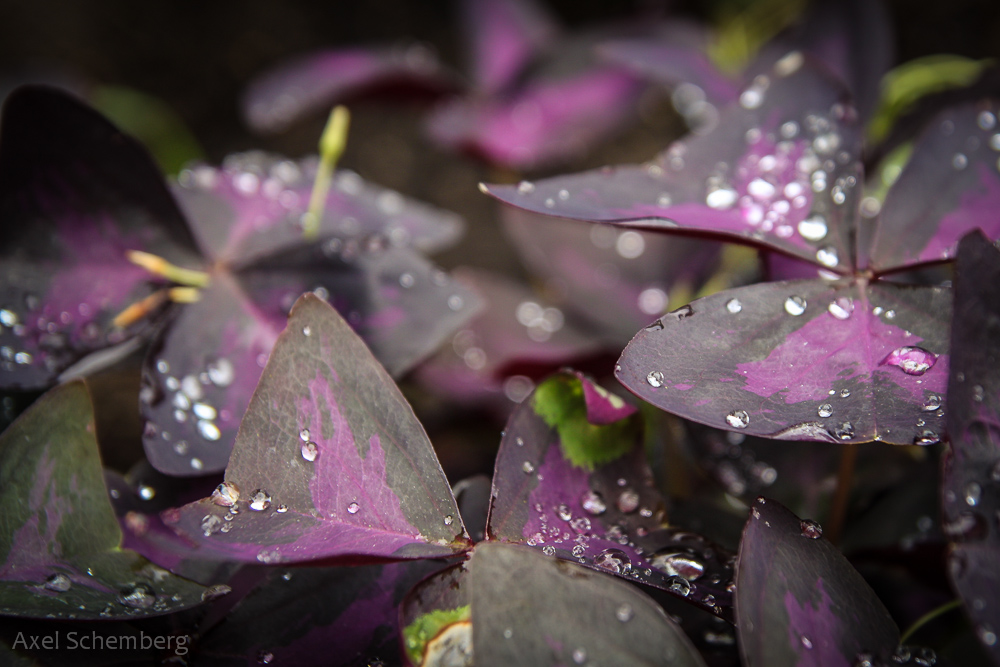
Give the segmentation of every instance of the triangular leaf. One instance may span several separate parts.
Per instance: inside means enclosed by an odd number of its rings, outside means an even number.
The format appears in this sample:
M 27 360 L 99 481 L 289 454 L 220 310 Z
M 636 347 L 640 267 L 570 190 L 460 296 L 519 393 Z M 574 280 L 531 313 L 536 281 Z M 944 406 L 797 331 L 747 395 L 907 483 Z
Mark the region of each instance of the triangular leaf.
M 153 565 L 133 551 L 121 549 L 122 535 L 104 485 L 89 394 L 81 381 L 60 386 L 46 394 L 0 436 L 0 503 L 4 508 L 4 520 L 0 525 L 0 615 L 88 619 L 138 617 L 164 614 L 201 604 L 203 588 Z
M 327 303 L 308 293 L 293 308 L 287 329 L 280 336 L 243 420 L 220 494 L 164 514 L 170 523 L 201 545 L 205 556 L 270 563 L 342 558 L 365 561 L 443 556 L 466 549 L 468 542 L 451 490 L 424 431 L 389 376 L 347 324 Z

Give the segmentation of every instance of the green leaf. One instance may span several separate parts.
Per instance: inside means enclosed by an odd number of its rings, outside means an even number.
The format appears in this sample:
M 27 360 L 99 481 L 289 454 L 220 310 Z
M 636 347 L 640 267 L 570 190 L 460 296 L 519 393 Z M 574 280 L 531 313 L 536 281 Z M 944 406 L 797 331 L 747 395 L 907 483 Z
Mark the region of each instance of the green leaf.
M 453 609 L 435 609 L 418 617 L 403 630 L 403 637 L 409 658 L 415 664 L 420 664 L 427 643 L 440 634 L 445 628 L 456 623 L 468 623 L 471 616 L 471 605 L 464 605 Z

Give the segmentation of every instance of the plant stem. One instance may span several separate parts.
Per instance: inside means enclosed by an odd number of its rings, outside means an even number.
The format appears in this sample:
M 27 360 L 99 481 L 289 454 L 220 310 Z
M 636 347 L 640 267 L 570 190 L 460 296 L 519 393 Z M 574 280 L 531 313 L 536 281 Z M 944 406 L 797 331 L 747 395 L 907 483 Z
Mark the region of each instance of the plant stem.
M 952 610 L 960 607 L 963 602 L 959 599 L 955 599 L 936 608 L 928 612 L 915 621 L 900 638 L 900 645 L 904 645 L 911 636 L 924 625 L 938 617 Z
M 210 280 L 209 274 L 203 271 L 193 270 L 175 266 L 159 256 L 142 251 L 134 250 L 129 250 L 125 253 L 129 261 L 145 269 L 155 275 L 163 277 L 174 283 L 192 287 L 206 287 Z
M 319 143 L 320 159 L 312 191 L 308 210 L 303 220 L 303 239 L 314 240 L 318 234 L 320 222 L 336 164 L 345 149 L 349 124 L 349 112 L 345 106 L 336 106 L 331 113 Z
M 835 545 L 839 543 L 843 531 L 851 489 L 853 482 L 854 469 L 857 456 L 857 444 L 848 444 L 843 446 L 838 475 L 838 481 L 829 520 L 826 527 L 825 533 L 829 541 Z

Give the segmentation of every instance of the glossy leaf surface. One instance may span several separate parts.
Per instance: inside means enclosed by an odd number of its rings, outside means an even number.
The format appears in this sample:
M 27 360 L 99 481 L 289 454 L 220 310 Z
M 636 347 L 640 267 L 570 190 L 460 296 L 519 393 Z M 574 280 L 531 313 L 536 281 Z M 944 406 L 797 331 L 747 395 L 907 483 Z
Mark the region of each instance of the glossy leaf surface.
M 860 175 L 860 130 L 845 91 L 821 72 L 803 63 L 802 57 L 792 55 L 778 62 L 767 75 L 741 92 L 740 103 L 722 110 L 718 124 L 711 132 L 676 142 L 649 164 L 596 170 L 513 186 L 489 186 L 486 191 L 505 202 L 538 213 L 597 222 L 614 222 L 627 227 L 705 234 L 761 245 L 812 261 L 839 272 L 849 271 L 853 263 L 851 239 L 859 199 L 855 186 Z M 848 157 L 843 161 L 836 157 L 842 153 Z
M 433 92 L 441 92 L 454 86 L 453 76 L 446 72 L 433 54 L 418 45 L 406 47 L 359 48 L 320 51 L 277 66 L 259 77 L 246 91 L 242 104 L 244 116 L 251 127 L 260 132 L 280 132 L 307 114 L 324 110 L 346 97 L 381 87 L 408 86 Z
M 10 95 L 4 106 L 0 144 L 0 383 L 4 386 L 38 390 L 51 385 L 62 371 L 87 354 L 116 344 L 150 328 L 141 322 L 123 331 L 112 326 L 112 319 L 132 303 L 154 290 L 147 273 L 127 260 L 127 250 L 150 250 L 177 263 L 189 262 L 196 256 L 190 235 L 153 162 L 144 149 L 74 97 L 54 89 L 27 86 Z
M 736 617 L 741 653 L 747 666 L 781 667 L 787 665 L 853 666 L 860 652 L 877 653 L 886 649 L 891 650 L 898 644 L 899 632 L 888 612 L 865 581 L 837 549 L 821 536 L 822 530 L 815 522 L 801 520 L 778 503 L 761 497 L 754 503 L 742 539 L 737 567 L 735 601 Z
M 308 293 L 293 308 L 287 329 L 280 335 L 244 418 L 226 474 L 226 497 L 199 501 L 164 515 L 168 522 L 201 545 L 205 556 L 268 563 L 334 559 L 365 561 L 446 556 L 466 548 L 468 542 L 452 493 L 425 433 L 391 379 L 344 320 L 323 301 Z
M 508 422 L 497 459 L 493 484 L 494 494 L 487 529 L 489 539 L 524 543 L 553 556 L 584 563 L 593 568 L 665 589 L 723 617 L 729 615 L 729 594 L 725 588 L 732 578 L 727 554 L 698 535 L 673 527 L 663 529 L 666 505 L 656 488 L 643 451 L 639 417 L 634 415 L 603 426 L 590 420 L 583 387 L 591 380 L 563 372 L 546 380 L 515 411 Z
M 944 320 L 950 312 L 950 291 L 945 288 L 902 286 L 884 282 L 858 283 L 806 280 L 760 284 L 728 291 L 694 301 L 639 332 L 623 353 L 616 375 L 626 387 L 654 405 L 702 423 L 747 434 L 794 440 L 824 440 L 832 442 L 863 442 L 875 439 L 898 444 L 934 444 L 943 432 L 942 396 L 946 388 L 949 344 Z
M 82 381 L 63 385 L 47 393 L 0 436 L 0 503 L 6 509 L 0 529 L 0 614 L 40 618 L 87 619 L 140 617 L 164 614 L 201 604 L 203 588 L 153 565 L 133 551 L 120 549 L 122 536 L 103 482 L 90 397 Z
M 966 235 L 960 243 L 956 265 L 952 366 L 948 392 L 948 427 L 952 449 L 944 464 L 942 484 L 942 505 L 946 531 L 954 542 L 950 556 L 949 573 L 953 586 L 963 600 L 981 643 L 997 662 L 1000 656 L 996 633 L 1000 630 L 1000 584 L 996 564 L 1000 559 L 1000 534 L 996 520 L 1000 505 L 997 482 L 1000 477 L 1000 375 L 996 371 L 1000 356 L 1000 302 L 997 297 L 997 282 L 1000 278 L 1000 252 L 979 233 Z

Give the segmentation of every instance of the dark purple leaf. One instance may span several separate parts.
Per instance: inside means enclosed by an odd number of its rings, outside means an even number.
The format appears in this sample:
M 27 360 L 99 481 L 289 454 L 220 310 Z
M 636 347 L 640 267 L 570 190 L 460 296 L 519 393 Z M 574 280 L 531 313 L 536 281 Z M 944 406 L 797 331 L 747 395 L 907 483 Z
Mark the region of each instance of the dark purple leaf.
M 729 593 L 725 590 L 732 572 L 728 568 L 727 557 L 701 537 L 675 528 L 664 529 L 665 502 L 656 489 L 645 458 L 638 417 L 631 417 L 602 427 L 588 422 L 583 388 L 578 377 L 567 373 L 549 377 L 515 411 L 507 425 L 498 454 L 493 483 L 494 497 L 486 533 L 490 539 L 524 543 L 553 556 L 581 562 L 594 568 L 671 591 L 716 614 L 728 615 Z
M 454 272 L 457 280 L 476 290 L 485 303 L 482 312 L 454 335 L 451 344 L 416 369 L 416 375 L 425 386 L 465 405 L 486 404 L 493 406 L 506 418 L 512 404 L 522 401 L 534 388 L 534 380 L 572 362 L 593 357 L 601 351 L 601 344 L 566 320 L 562 310 L 548 305 L 525 287 L 496 275 L 468 268 L 460 268 Z
M 996 369 L 1000 359 L 1000 303 L 997 297 L 997 285 L 1000 278 L 1000 253 L 981 233 L 971 233 L 961 240 L 957 255 L 953 328 L 952 372 L 949 379 L 947 412 L 951 451 L 945 460 L 942 483 L 942 505 L 946 532 L 955 541 L 950 558 L 950 578 L 976 628 L 977 636 L 996 662 L 1000 662 L 1000 646 L 997 641 L 1000 624 L 1000 586 L 996 565 L 1000 558 L 1000 534 L 997 523 L 997 513 L 1000 509 L 1000 378 Z
M 639 332 L 623 353 L 615 374 L 627 388 L 654 405 L 701 423 L 747 434 L 791 440 L 822 440 L 832 442 L 866 442 L 874 439 L 897 444 L 934 444 L 943 430 L 942 397 L 946 387 L 949 345 L 943 320 L 950 312 L 950 291 L 944 288 L 905 286 L 885 282 L 859 283 L 812 280 L 761 284 L 727 291 L 692 302 Z
M 469 561 L 421 583 L 403 604 L 402 615 L 409 664 L 444 664 L 433 661 L 442 657 L 474 659 L 476 665 L 542 665 L 607 664 L 651 665 L 668 664 L 699 666 L 705 665 L 688 639 L 653 600 L 635 588 L 607 576 L 565 561 L 551 558 L 523 546 L 485 542 L 476 546 Z
M 558 37 L 559 28 L 541 5 L 531 0 L 462 0 L 461 5 L 464 24 L 463 35 L 469 39 L 470 73 L 474 89 L 479 93 L 489 96 L 498 94 L 515 83 L 518 77 L 540 53 L 546 51 Z
M 4 386 L 36 390 L 52 384 L 61 372 L 87 354 L 115 344 L 148 329 L 148 323 L 140 323 L 124 331 L 113 326 L 112 319 L 125 308 L 153 291 L 146 272 L 128 261 L 127 250 L 148 249 L 179 264 L 195 260 L 193 241 L 153 162 L 144 149 L 74 97 L 54 89 L 27 86 L 9 96 L 4 107 L 0 149 L 0 382 Z
M 851 240 L 857 214 L 861 130 L 844 90 L 822 72 L 804 63 L 801 54 L 791 54 L 740 93 L 740 104 L 722 110 L 718 124 L 711 132 L 675 143 L 649 164 L 603 169 L 513 186 L 489 186 L 485 190 L 503 201 L 535 212 L 581 220 L 617 223 L 627 227 L 713 235 L 776 249 L 840 272 L 849 272 L 854 262 Z
M 872 243 L 870 265 L 875 271 L 884 272 L 901 268 L 914 263 L 953 259 L 959 239 L 972 229 L 981 228 L 990 239 L 1000 238 L 1000 224 L 995 213 L 1000 204 L 1000 176 L 997 162 L 1000 149 L 1000 126 L 997 121 L 998 106 L 996 102 L 980 102 L 951 109 L 938 116 L 916 147 L 902 174 L 887 195 Z
M 363 567 L 270 569 L 264 581 L 239 602 L 221 623 L 203 633 L 194 651 L 201 659 L 217 664 L 257 664 L 264 661 L 274 664 L 311 664 L 323 655 L 322 663 L 331 667 L 364 664 L 379 660 L 384 664 L 400 664 L 398 607 L 404 596 L 419 580 L 442 567 L 440 562 L 425 560 Z
M 594 324 L 602 338 L 618 346 L 626 344 L 638 329 L 665 312 L 672 290 L 697 291 L 716 268 L 720 248 L 718 244 L 617 228 L 610 225 L 589 225 L 578 222 L 549 219 L 522 210 L 505 207 L 502 212 L 506 230 L 532 274 L 546 281 L 547 292 L 560 296 L 559 303 Z
M 0 615 L 72 619 L 108 619 L 160 615 L 201 604 L 204 588 L 155 566 L 135 552 L 121 548 L 122 536 L 103 481 L 90 397 L 82 381 L 63 385 L 47 393 L 0 436 L 0 506 L 4 507 L 4 519 L 0 527 Z
M 246 413 L 219 494 L 163 515 L 179 531 L 201 544 L 203 556 L 269 564 L 328 559 L 368 561 L 446 556 L 467 548 L 468 541 L 451 491 L 424 431 L 389 376 L 339 314 L 314 295 L 306 293 L 293 308 L 287 329 L 280 335 Z
M 485 539 L 488 514 L 491 501 L 492 481 L 487 475 L 478 474 L 459 481 L 453 487 L 453 491 L 456 498 L 461 515 L 468 531 L 474 542 L 480 542 Z
M 892 649 L 898 644 L 899 632 L 885 608 L 865 581 L 835 547 L 821 537 L 822 529 L 813 521 L 800 519 L 775 501 L 761 497 L 753 504 L 740 547 L 736 578 L 735 607 L 741 653 L 747 667 L 776 667 L 802 664 L 847 667 L 854 664 L 859 653 Z
M 433 139 L 448 148 L 466 150 L 482 156 L 490 161 L 517 169 L 535 168 L 583 152 L 590 145 L 607 136 L 631 116 L 643 86 L 631 74 L 621 68 L 604 66 L 557 79 L 536 80 L 505 97 L 458 99 L 439 108 L 428 118 L 428 130 Z
M 270 133 L 281 132 L 306 115 L 326 109 L 344 98 L 380 88 L 406 86 L 435 93 L 443 92 L 454 87 L 453 76 L 446 72 L 433 53 L 418 45 L 399 47 L 359 48 L 319 51 L 280 65 L 266 72 L 254 81 L 243 96 L 242 109 L 247 123 L 257 131 Z
M 196 165 L 182 172 L 176 194 L 192 225 L 205 254 L 214 261 L 220 261 L 235 270 L 276 252 L 303 245 L 302 217 L 307 211 L 317 168 L 316 158 L 295 161 L 260 152 L 230 155 L 220 169 L 205 165 Z M 374 239 L 383 244 L 433 252 L 453 244 L 461 233 L 463 223 L 459 216 L 403 196 L 397 192 L 369 183 L 350 170 L 341 170 L 335 173 L 319 225 L 318 236 L 320 243 L 329 238 Z

